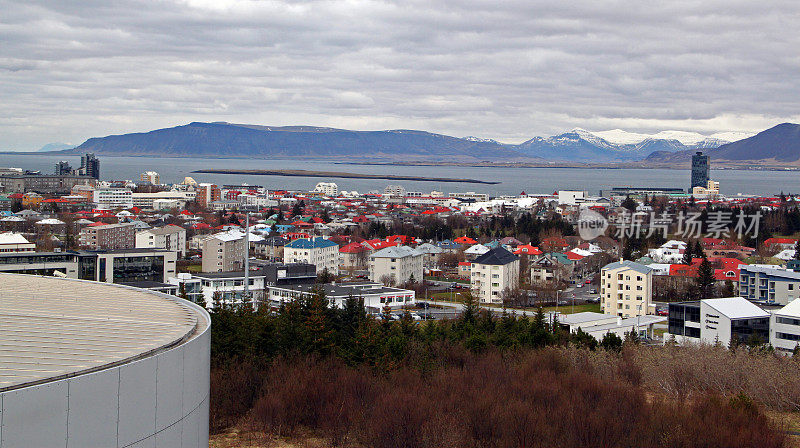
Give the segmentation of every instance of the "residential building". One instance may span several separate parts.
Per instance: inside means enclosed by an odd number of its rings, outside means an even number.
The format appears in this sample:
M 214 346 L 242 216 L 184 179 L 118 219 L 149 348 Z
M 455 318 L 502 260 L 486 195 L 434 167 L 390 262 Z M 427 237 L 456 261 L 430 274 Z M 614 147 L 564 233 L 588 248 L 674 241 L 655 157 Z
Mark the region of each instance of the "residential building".
M 210 272 L 220 272 L 239 271 L 243 269 L 244 265 L 244 257 L 248 255 L 248 248 L 246 248 L 244 233 L 223 232 L 208 237 L 202 241 L 202 271 L 207 273 Z
M 36 249 L 36 245 L 28 241 L 22 234 L 9 232 L 0 233 L 0 253 L 34 252 Z
M 618 262 L 608 264 L 601 269 L 601 288 L 600 292 L 602 313 L 628 318 L 652 314 L 652 268 L 626 259 Z
M 188 202 L 195 200 L 197 192 L 189 190 L 184 191 L 174 190 L 166 191 L 150 193 L 145 192 L 139 193 L 132 193 L 131 198 L 133 206 L 143 209 L 152 209 L 156 210 L 163 209 L 163 205 L 156 206 L 156 201 L 171 201 L 176 206 L 168 208 L 178 208 L 183 209 Z
M 60 161 L 55 164 L 55 168 L 54 175 L 74 175 L 74 171 L 68 161 Z
M 369 252 L 371 251 L 364 245 L 357 242 L 353 242 L 339 248 L 340 260 L 340 267 L 347 269 L 362 269 L 368 266 Z
M 423 262 L 424 266 L 430 268 L 439 266 L 442 254 L 444 253 L 444 249 L 440 247 L 430 243 L 423 243 L 416 247 L 417 251 L 423 253 Z
M 284 246 L 284 262 L 289 263 L 309 263 L 315 265 L 318 273 L 320 273 L 327 269 L 328 273 L 338 276 L 339 270 L 339 261 L 338 244 L 332 241 L 319 237 L 314 237 L 310 238 L 302 238 L 292 241 Z
M 153 171 L 146 171 L 140 175 L 140 181 L 147 184 L 154 185 L 160 185 L 160 177 L 158 173 Z
M 719 195 L 719 182 L 711 180 L 708 181 L 706 186 L 696 186 L 692 188 L 692 195 L 695 196 L 707 198 L 714 198 Z
M 79 175 L 90 177 L 96 180 L 100 178 L 100 164 L 99 159 L 96 158 L 94 154 L 88 153 L 81 157 L 81 165 L 78 171 Z
M 87 226 L 81 229 L 79 240 L 79 244 L 82 248 L 92 250 L 108 250 L 127 249 L 136 247 L 135 230 L 135 226 L 130 223 L 121 223 L 117 224 L 95 225 Z
M 777 351 L 785 353 L 792 353 L 800 344 L 800 300 L 796 300 L 779 309 L 773 311 L 770 319 L 770 335 L 769 340 L 771 344 Z
M 531 282 L 534 284 L 541 284 L 553 282 L 569 281 L 572 279 L 576 263 L 563 253 L 552 252 L 537 256 L 531 258 L 530 268 Z
M 332 182 L 320 182 L 316 184 L 314 191 L 323 195 L 330 197 L 337 197 L 339 194 L 339 188 L 337 184 Z
M 172 225 L 167 226 L 152 228 L 137 232 L 135 238 L 135 248 L 159 248 L 177 252 L 179 258 L 184 258 L 186 251 L 186 230 L 180 226 Z
M 558 205 L 576 205 L 585 201 L 587 196 L 586 191 L 581 191 L 567 190 L 561 191 L 561 189 L 558 193 Z
M 85 185 L 94 186 L 97 180 L 89 176 L 67 175 L 49 175 L 27 174 L 0 174 L 0 181 L 6 192 L 20 193 L 31 192 L 36 192 L 42 194 L 68 194 L 75 185 Z
M 289 240 L 278 236 L 272 236 L 253 243 L 254 254 L 262 258 L 269 260 L 282 260 L 284 255 L 284 246 L 289 243 Z
M 93 192 L 92 202 L 96 204 L 99 209 L 133 208 L 132 191 L 125 188 L 103 188 L 101 189 L 95 189 Z
M 221 193 L 220 189 L 217 185 L 208 183 L 201 183 L 197 185 L 195 201 L 205 207 L 208 207 L 210 203 L 221 200 Z
M 739 281 L 739 294 L 746 299 L 771 304 L 786 305 L 800 297 L 800 273 L 777 266 L 769 265 L 743 265 L 739 266 L 740 270 Z
M 709 157 L 698 151 L 695 155 L 692 156 L 691 167 L 691 182 L 689 192 L 692 192 L 695 187 L 707 187 L 708 185 L 710 168 L 709 163 Z
M 406 189 L 402 186 L 398 185 L 388 185 L 384 190 L 384 195 L 395 197 L 405 197 L 406 193 Z
M 471 262 L 471 289 L 481 303 L 502 303 L 504 291 L 519 288 L 520 263 L 518 257 L 501 246 L 490 250 Z
M 741 297 L 707 299 L 698 301 L 674 303 L 669 303 L 668 331 L 665 337 L 665 341 L 673 338 L 680 343 L 693 342 L 697 343 L 718 344 L 725 346 L 730 346 L 732 340 L 742 343 L 755 340 L 765 343 L 770 342 L 770 313 Z
M 393 246 L 385 248 L 373 253 L 369 257 L 369 273 L 371 281 L 386 284 L 402 285 L 410 281 L 419 282 L 423 280 L 423 264 L 424 254 L 408 246 Z
M 343 284 L 339 285 L 329 284 L 307 284 L 269 287 L 269 300 L 274 304 L 291 301 L 301 297 L 309 297 L 316 293 L 318 287 L 325 293 L 325 297 L 338 307 L 343 307 L 348 298 L 362 299 L 366 308 L 373 313 L 381 312 L 384 307 L 394 307 L 413 306 L 416 302 L 415 292 L 411 290 L 385 286 L 379 283 L 361 283 L 357 284 Z

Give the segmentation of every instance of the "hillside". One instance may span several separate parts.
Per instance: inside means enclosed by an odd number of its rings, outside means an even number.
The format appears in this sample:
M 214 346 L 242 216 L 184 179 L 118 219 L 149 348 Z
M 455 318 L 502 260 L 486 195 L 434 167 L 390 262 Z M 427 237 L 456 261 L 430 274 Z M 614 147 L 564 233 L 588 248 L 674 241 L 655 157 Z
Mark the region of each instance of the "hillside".
M 744 162 L 783 163 L 795 163 L 800 162 L 800 124 L 783 123 L 752 136 L 735 142 L 725 144 L 713 149 L 705 150 L 712 160 L 719 161 Z M 685 163 L 689 161 L 694 150 L 671 152 L 655 152 L 646 157 L 645 162 L 656 163 Z
M 195 122 L 187 125 L 141 133 L 118 135 L 90 139 L 71 151 L 77 153 L 92 152 L 104 155 L 144 155 L 214 157 L 238 157 L 327 158 L 345 160 L 351 157 L 362 159 L 461 161 L 473 161 L 526 160 L 530 159 L 508 146 L 488 141 L 477 141 L 413 130 L 357 131 L 312 127 L 272 127 L 223 123 L 203 123 Z

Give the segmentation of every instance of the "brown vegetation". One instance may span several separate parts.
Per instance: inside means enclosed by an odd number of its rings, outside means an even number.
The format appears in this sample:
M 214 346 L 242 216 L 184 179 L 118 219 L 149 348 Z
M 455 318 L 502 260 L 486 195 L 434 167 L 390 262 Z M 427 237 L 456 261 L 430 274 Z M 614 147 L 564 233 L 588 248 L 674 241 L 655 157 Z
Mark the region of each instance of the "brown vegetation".
M 405 363 L 394 370 L 378 372 L 368 367 L 351 367 L 333 358 L 298 357 L 277 359 L 264 368 L 248 363 L 215 368 L 212 373 L 212 432 L 236 424 L 251 431 L 285 437 L 313 434 L 330 446 L 406 447 L 666 446 L 685 447 L 784 447 L 785 435 L 759 409 L 797 409 L 800 392 L 796 361 L 708 347 L 696 348 L 626 346 L 622 353 L 559 347 L 501 353 L 493 350 L 476 355 L 459 345 L 443 344 L 426 348 L 434 353 L 410 353 Z

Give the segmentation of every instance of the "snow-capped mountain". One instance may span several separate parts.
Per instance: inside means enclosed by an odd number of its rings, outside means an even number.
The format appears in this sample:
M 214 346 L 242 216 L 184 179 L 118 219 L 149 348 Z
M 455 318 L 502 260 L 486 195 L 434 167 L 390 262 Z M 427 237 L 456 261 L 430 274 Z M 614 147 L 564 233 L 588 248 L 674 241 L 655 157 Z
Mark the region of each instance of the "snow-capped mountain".
M 709 136 L 694 132 L 668 130 L 652 134 L 634 133 L 618 129 L 594 132 L 577 128 L 568 132 L 550 137 L 536 137 L 517 146 L 517 150 L 525 154 L 549 159 L 573 161 L 615 161 L 640 160 L 657 151 L 668 152 L 701 149 L 712 149 L 733 141 L 748 137 L 751 134 L 740 132 L 729 132 L 714 134 Z

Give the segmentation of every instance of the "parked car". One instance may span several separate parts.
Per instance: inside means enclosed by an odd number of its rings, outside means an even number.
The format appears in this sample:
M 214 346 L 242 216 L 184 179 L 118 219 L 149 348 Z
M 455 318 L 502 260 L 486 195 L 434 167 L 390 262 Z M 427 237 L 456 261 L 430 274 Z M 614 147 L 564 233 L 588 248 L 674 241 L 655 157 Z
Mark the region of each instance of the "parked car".
M 656 314 L 659 316 L 668 316 L 669 314 L 669 313 L 668 309 L 664 308 L 659 308 L 661 309 L 657 309 Z
M 587 284 L 591 284 L 592 282 L 592 280 L 590 279 L 588 279 L 583 283 Z
M 597 289 L 591 289 L 590 292 L 592 294 L 596 294 L 598 293 Z
M 587 299 L 587 303 L 600 303 L 600 298 L 598 297 L 591 297 Z

